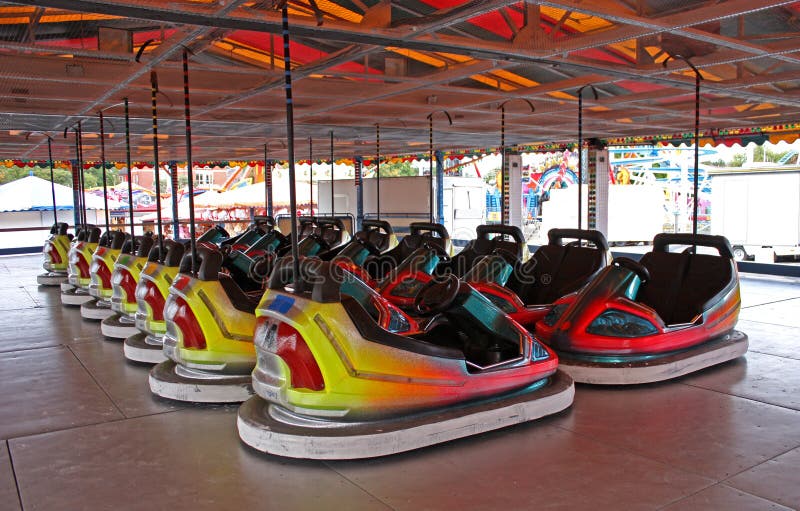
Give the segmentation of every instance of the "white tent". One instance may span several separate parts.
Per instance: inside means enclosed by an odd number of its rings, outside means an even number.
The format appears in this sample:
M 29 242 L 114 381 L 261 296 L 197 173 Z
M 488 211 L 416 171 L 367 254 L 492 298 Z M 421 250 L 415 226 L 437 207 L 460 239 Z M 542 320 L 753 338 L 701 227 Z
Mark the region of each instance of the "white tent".
M 186 197 L 178 202 L 178 216 L 179 220 L 189 220 L 189 202 Z M 162 222 L 171 222 L 173 219 L 172 201 L 170 200 L 167 205 L 161 209 Z M 153 221 L 157 220 L 157 213 L 154 211 L 141 216 L 140 221 Z M 164 203 L 162 200 L 162 206 Z
M 51 187 L 51 182 L 35 176 L 27 176 L 0 186 L 0 212 L 25 211 L 40 211 L 53 209 L 53 203 Z M 73 210 L 73 189 L 59 184 L 55 184 L 56 204 L 56 210 Z M 85 193 L 86 209 L 105 210 L 104 198 Z M 110 210 L 117 209 L 121 206 L 119 202 L 109 199 L 108 206 Z

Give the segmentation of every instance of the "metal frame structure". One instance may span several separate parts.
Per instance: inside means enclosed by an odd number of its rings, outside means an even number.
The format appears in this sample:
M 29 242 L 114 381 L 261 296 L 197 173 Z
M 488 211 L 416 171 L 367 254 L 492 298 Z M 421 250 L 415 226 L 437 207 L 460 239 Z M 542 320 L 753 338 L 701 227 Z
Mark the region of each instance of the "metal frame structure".
M 437 131 L 437 147 L 444 151 L 485 147 L 496 107 L 509 99 L 524 98 L 537 104 L 536 112 L 509 112 L 508 136 L 521 143 L 574 142 L 575 90 L 590 83 L 599 91 L 599 99 L 587 101 L 583 135 L 590 139 L 681 132 L 693 119 L 694 72 L 684 60 L 667 58 L 673 54 L 690 58 L 704 78 L 701 130 L 794 124 L 800 116 L 799 3 L 782 0 L 733 0 L 712 4 L 698 0 L 621 0 L 590 4 L 567 0 L 534 3 L 504 0 L 466 1 L 454 6 L 440 0 L 332 0 L 324 3 L 295 0 L 286 3 L 292 28 L 295 134 L 299 143 L 320 132 L 334 130 L 337 154 L 368 154 L 376 144 L 374 125 L 381 124 L 381 152 L 390 155 L 422 153 L 427 133 L 424 118 L 432 109 L 448 109 L 455 123 Z M 283 77 L 282 19 L 271 3 L 240 0 L 180 0 L 166 4 L 155 0 L 21 0 L 0 3 L 0 46 L 6 63 L 0 71 L 0 152 L 23 158 L 46 159 L 44 140 L 23 138 L 26 131 L 59 131 L 126 97 L 130 98 L 133 159 L 148 160 L 147 76 L 154 69 L 160 74 L 161 88 L 167 95 L 181 94 L 181 48 L 189 47 L 194 78 L 192 127 L 197 159 L 261 159 L 265 127 L 272 138 L 286 138 Z M 181 105 L 160 108 L 163 160 L 183 160 Z M 125 148 L 121 129 L 112 129 L 107 138 L 108 160 L 123 161 Z M 121 49 L 101 40 L 100 29 L 111 29 L 131 44 Z M 287 151 L 275 151 L 270 157 L 287 159 Z

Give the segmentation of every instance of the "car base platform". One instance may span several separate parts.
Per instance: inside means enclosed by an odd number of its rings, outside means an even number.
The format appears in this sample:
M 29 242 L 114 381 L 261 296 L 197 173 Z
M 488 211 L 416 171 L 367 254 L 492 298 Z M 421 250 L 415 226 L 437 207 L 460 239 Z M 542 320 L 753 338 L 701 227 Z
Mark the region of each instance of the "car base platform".
M 559 368 L 571 375 L 576 382 L 603 385 L 625 385 L 651 383 L 675 378 L 735 359 L 745 354 L 748 348 L 748 336 L 742 332 L 736 330 L 689 349 L 659 356 L 645 356 L 635 359 L 610 362 L 576 356 L 570 353 L 557 351 L 559 359 Z M 618 359 L 624 359 L 623 355 Z
M 163 343 L 158 342 L 149 334 L 137 330 L 135 334 L 127 337 L 124 342 L 123 349 L 125 358 L 131 361 L 143 363 L 158 364 L 169 359 L 163 354 Z
M 60 286 L 68 281 L 68 276 L 66 273 L 50 272 L 46 272 L 41 274 L 37 275 L 37 284 L 44 286 Z
M 135 326 L 135 321 L 131 318 L 115 312 L 114 314 L 102 320 L 101 325 L 101 333 L 106 337 L 117 339 L 124 339 L 134 335 L 140 331 Z
M 61 300 L 63 305 L 80 306 L 87 302 L 96 300 L 95 297 L 91 296 L 86 289 L 74 287 L 66 291 L 63 290 L 63 286 L 62 284 Z
M 250 374 L 242 375 L 236 375 L 218 374 L 185 367 L 177 364 L 171 360 L 167 360 L 158 364 L 150 371 L 149 382 L 151 391 L 158 396 L 179 401 L 201 403 L 235 403 L 244 401 L 250 398 L 253 394 Z
M 258 451 L 287 457 L 313 459 L 357 459 L 384 456 L 412 450 L 533 420 L 562 411 L 572 404 L 574 396 L 574 382 L 565 372 L 558 371 L 543 385 L 534 385 L 502 396 L 454 406 L 434 411 L 376 421 L 347 423 L 303 417 L 255 396 L 244 403 L 239 409 L 237 423 L 240 437 L 243 442 Z
M 84 319 L 95 320 L 102 320 L 112 316 L 117 313 L 111 308 L 111 303 L 95 299 L 81 303 L 81 315 Z

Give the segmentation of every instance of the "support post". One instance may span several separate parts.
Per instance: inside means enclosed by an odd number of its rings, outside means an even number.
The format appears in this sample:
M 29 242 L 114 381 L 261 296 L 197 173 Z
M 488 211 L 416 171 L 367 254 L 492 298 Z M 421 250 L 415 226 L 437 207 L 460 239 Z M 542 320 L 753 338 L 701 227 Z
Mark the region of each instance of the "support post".
M 131 238 L 133 241 L 135 232 L 134 221 L 134 207 L 132 185 L 133 185 L 132 176 L 131 151 L 130 138 L 130 123 L 129 102 L 128 97 L 124 98 L 125 132 L 126 154 L 126 162 L 128 173 L 128 192 L 129 212 L 130 230 Z
M 178 196 L 177 192 L 178 188 L 178 163 L 175 161 L 171 161 L 167 163 L 170 174 L 170 183 L 172 199 L 171 202 L 173 222 L 172 220 L 173 232 L 173 239 L 177 240 L 180 238 L 179 233 L 179 219 Z
M 608 205 L 609 183 L 609 157 L 608 148 L 595 151 L 595 165 L 594 170 L 590 177 L 589 202 L 589 228 L 599 230 L 608 239 Z
M 104 119 L 103 113 L 101 110 L 99 113 L 100 136 L 101 158 L 101 171 L 103 188 L 104 202 L 104 218 L 106 231 L 110 231 L 110 226 L 108 206 L 107 185 L 106 160 L 105 155 L 105 142 Z
M 357 210 L 356 221 L 356 227 L 355 231 L 360 231 L 361 229 L 364 213 L 364 202 L 363 179 L 362 171 L 363 171 L 363 156 L 356 156 L 354 160 L 356 196 L 356 206 Z
M 522 156 L 517 152 L 508 152 L 507 150 L 505 160 L 506 166 L 504 171 L 508 184 L 507 196 L 509 205 L 507 220 L 509 225 L 516 226 L 522 229 Z
M 80 178 L 78 168 L 78 162 L 77 159 L 72 161 L 72 168 L 71 172 L 72 176 L 73 202 L 73 217 L 74 227 L 77 231 L 78 226 L 81 225 L 81 217 L 80 210 L 81 212 L 80 185 Z
M 441 151 L 435 151 L 434 156 L 436 163 L 436 222 L 444 225 L 444 172 L 443 155 Z

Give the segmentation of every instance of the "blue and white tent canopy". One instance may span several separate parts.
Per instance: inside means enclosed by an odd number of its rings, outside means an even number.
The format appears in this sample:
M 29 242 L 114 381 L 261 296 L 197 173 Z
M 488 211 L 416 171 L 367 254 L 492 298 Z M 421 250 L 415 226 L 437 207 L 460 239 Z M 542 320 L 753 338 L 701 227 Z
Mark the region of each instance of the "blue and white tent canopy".
M 45 180 L 35 176 L 27 176 L 0 186 L 0 212 L 25 211 L 50 211 L 54 208 L 50 181 Z M 59 184 L 55 184 L 56 210 L 74 210 L 73 199 L 73 189 Z M 104 198 L 85 193 L 87 209 L 98 210 L 105 210 Z M 108 204 L 109 209 L 116 209 L 120 207 L 120 202 L 109 199 Z

